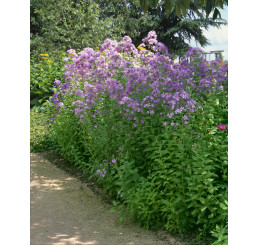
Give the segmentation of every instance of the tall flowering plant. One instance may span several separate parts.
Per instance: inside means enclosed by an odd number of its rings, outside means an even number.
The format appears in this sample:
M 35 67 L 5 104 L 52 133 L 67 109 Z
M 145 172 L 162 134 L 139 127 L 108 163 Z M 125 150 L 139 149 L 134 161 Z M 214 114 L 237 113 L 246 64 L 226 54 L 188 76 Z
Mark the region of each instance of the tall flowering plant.
M 201 52 L 199 49 L 190 49 L 186 56 L 192 58 L 191 62 L 184 60 L 179 64 L 174 64 L 169 54 L 165 45 L 157 41 L 157 36 L 155 32 L 151 31 L 140 46 L 145 48 L 138 50 L 132 43 L 130 37 L 126 36 L 119 42 L 108 39 L 102 44 L 99 51 L 95 51 L 91 48 L 86 48 L 77 54 L 75 50 L 68 50 L 69 57 L 64 59 L 67 61 L 65 74 L 66 78 L 64 83 L 58 88 L 58 92 L 54 94 L 52 101 L 56 106 L 58 111 L 63 104 L 58 101 L 65 92 L 69 96 L 73 96 L 74 100 L 71 105 L 80 122 L 87 122 L 87 115 L 92 115 L 93 118 L 100 117 L 105 113 L 112 113 L 105 110 L 103 102 L 107 98 L 116 104 L 122 119 L 130 121 L 136 128 L 140 123 L 144 123 L 146 119 L 155 114 L 161 125 L 174 125 L 183 121 L 186 125 L 191 117 L 191 113 L 196 111 L 196 101 L 194 97 L 190 95 L 193 91 L 207 93 L 216 87 L 216 89 L 223 89 L 223 85 L 227 78 L 225 75 L 227 71 L 227 65 L 217 68 L 215 61 L 211 68 L 206 64 Z
M 148 228 L 157 221 L 163 223 L 168 230 L 183 230 L 194 222 L 204 224 L 202 228 L 207 230 L 214 227 L 205 224 L 209 212 L 199 212 L 207 209 L 214 213 L 213 207 L 220 204 L 207 202 L 207 207 L 203 210 L 199 201 L 201 193 L 209 200 L 215 200 L 209 193 L 221 189 L 213 187 L 210 181 L 214 177 L 214 183 L 221 183 L 221 179 L 225 180 L 226 172 L 226 166 L 220 164 L 220 161 L 226 162 L 224 157 L 216 155 L 218 150 L 225 150 L 226 132 L 225 127 L 216 125 L 226 125 L 224 118 L 227 111 L 226 105 L 227 89 L 227 63 L 221 64 L 220 60 L 216 60 L 208 65 L 200 49 L 190 49 L 183 60 L 179 63 L 174 63 L 166 47 L 163 43 L 158 42 L 156 32 L 152 30 L 137 48 L 133 44 L 131 38 L 126 36 L 119 42 L 107 38 L 98 50 L 87 47 L 78 53 L 74 49 L 68 50 L 68 55 L 65 59 L 65 82 L 55 81 L 52 102 L 56 110 L 54 122 L 54 127 L 65 153 L 74 158 L 79 166 L 90 171 L 105 185 L 112 195 L 127 204 L 129 208 L 137 213 L 140 221 Z M 197 193 L 193 181 L 199 185 L 201 192 Z M 147 208 L 152 208 L 152 212 L 146 213 Z M 153 206 L 148 200 L 156 200 Z M 224 142 L 222 146 L 218 145 L 217 141 Z M 219 198 L 223 199 L 225 195 L 220 193 Z M 153 207 L 162 207 L 159 209 L 153 211 Z M 213 160 L 207 159 L 210 153 Z M 208 166 L 212 160 L 214 165 Z M 170 203 L 174 208 L 169 208 Z M 214 139 L 213 135 L 219 136 Z M 207 167 L 206 171 L 202 170 Z
M 169 76 L 173 71 L 172 61 L 167 56 L 160 53 L 153 53 L 146 50 L 138 51 L 134 46 L 129 37 L 125 37 L 119 42 L 114 41 L 107 39 L 101 46 L 100 52 L 96 52 L 90 48 L 86 48 L 78 54 L 73 50 L 67 51 L 72 55 L 65 60 L 73 62 L 66 65 L 66 83 L 62 84 L 59 89 L 59 93 L 55 93 L 52 102 L 54 103 L 58 102 L 57 98 L 63 93 L 67 93 L 74 96 L 74 100 L 72 104 L 75 114 L 80 118 L 80 122 L 83 122 L 86 115 L 92 114 L 93 118 L 100 116 L 104 113 L 108 113 L 103 106 L 103 101 L 107 98 L 115 102 L 123 119 L 131 121 L 133 116 L 133 118 L 137 117 L 133 124 L 136 125 L 144 121 L 146 116 L 160 112 L 165 121 L 166 114 L 160 109 L 164 108 L 170 119 L 175 115 L 183 112 L 188 113 L 195 110 L 195 101 L 190 99 L 187 91 L 184 91 L 180 82 L 171 80 Z M 156 50 L 159 46 L 150 46 Z M 60 106 L 60 102 L 56 104 L 58 110 Z M 153 45 L 153 39 L 149 40 Z

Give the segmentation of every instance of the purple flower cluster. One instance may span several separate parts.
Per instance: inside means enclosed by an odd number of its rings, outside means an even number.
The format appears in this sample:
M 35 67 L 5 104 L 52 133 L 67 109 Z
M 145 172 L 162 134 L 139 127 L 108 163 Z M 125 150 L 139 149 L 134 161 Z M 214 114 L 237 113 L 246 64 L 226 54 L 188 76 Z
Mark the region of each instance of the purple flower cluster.
M 207 65 L 201 50 L 197 49 L 190 49 L 183 61 L 179 64 L 175 64 L 168 53 L 167 47 L 158 41 L 155 31 L 151 31 L 139 47 L 147 47 L 150 51 L 143 49 L 139 50 L 133 45 L 130 37 L 126 36 L 119 42 L 108 39 L 105 40 L 101 47 L 99 52 L 95 52 L 92 48 L 86 48 L 78 54 L 73 50 L 68 50 L 69 56 L 67 60 L 65 76 L 65 83 L 55 82 L 58 92 L 53 95 L 52 102 L 56 106 L 58 113 L 64 106 L 72 106 L 74 113 L 80 118 L 80 122 L 84 122 L 84 118 L 89 117 L 97 119 L 105 115 L 112 116 L 113 111 L 109 109 L 111 104 L 119 113 L 121 120 L 126 120 L 131 121 L 133 128 L 145 123 L 148 118 L 153 117 L 159 118 L 162 125 L 175 125 L 174 121 L 180 121 L 186 125 L 191 117 L 191 113 L 197 110 L 197 101 L 190 95 L 194 90 L 198 93 L 208 93 L 215 87 L 221 90 L 227 77 L 227 66 L 224 65 L 218 68 L 217 63 L 210 66 Z M 63 104 L 64 95 L 73 98 L 73 102 L 69 105 Z M 190 56 L 192 61 L 187 61 Z
M 185 57 L 180 63 L 174 66 L 175 69 L 174 78 L 182 83 L 185 90 L 193 92 L 198 96 L 201 94 L 213 93 L 219 90 L 224 90 L 225 85 L 227 88 L 227 82 L 228 78 L 227 75 L 228 71 L 228 67 L 227 63 L 223 63 L 218 57 L 216 60 L 211 62 L 207 62 L 205 58 L 202 50 L 198 48 L 190 48 Z
M 152 51 L 161 53 L 165 54 L 171 58 L 171 56 L 168 52 L 168 48 L 162 43 L 157 41 L 157 35 L 155 31 L 150 31 L 147 36 L 147 37 L 142 40 L 144 42 L 139 46 L 142 47 L 149 47 Z
M 104 178 L 106 174 L 107 173 L 105 168 L 101 169 L 103 170 L 98 170 L 96 171 L 97 175 L 102 176 L 100 177 Z
M 105 177 L 107 173 L 107 169 L 109 169 L 109 165 L 111 168 L 115 163 L 116 165 L 117 161 L 116 159 L 112 159 L 108 164 L 108 161 L 107 160 L 103 160 L 103 163 L 101 164 L 99 164 L 100 170 L 99 168 L 96 172 L 96 174 L 103 178 Z

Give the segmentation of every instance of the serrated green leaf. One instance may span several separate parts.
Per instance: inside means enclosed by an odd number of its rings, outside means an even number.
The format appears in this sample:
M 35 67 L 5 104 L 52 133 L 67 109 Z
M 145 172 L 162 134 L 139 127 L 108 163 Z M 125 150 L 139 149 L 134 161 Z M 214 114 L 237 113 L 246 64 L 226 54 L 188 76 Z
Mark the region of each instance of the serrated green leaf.
M 203 207 L 202 209 L 201 207 L 201 212 L 205 211 L 207 207 Z
M 200 198 L 200 202 L 203 204 L 205 204 L 205 199 L 204 198 Z

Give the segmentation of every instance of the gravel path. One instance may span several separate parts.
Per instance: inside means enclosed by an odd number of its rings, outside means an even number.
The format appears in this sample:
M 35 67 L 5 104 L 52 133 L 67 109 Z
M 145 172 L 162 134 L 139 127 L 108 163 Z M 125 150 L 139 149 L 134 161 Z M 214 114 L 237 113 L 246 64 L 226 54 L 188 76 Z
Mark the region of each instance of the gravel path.
M 31 245 L 73 245 L 77 244 L 84 245 L 120 245 L 124 244 L 131 245 L 165 245 L 169 244 L 180 245 L 186 245 L 187 243 L 180 242 L 172 237 L 166 232 L 161 232 L 147 231 L 131 221 L 127 219 L 124 224 L 119 221 L 119 215 L 115 213 L 110 213 L 111 205 L 106 202 L 98 195 L 94 192 L 88 183 L 84 183 L 61 169 L 47 159 L 47 153 L 31 153 L 31 211 L 30 215 L 31 229 Z

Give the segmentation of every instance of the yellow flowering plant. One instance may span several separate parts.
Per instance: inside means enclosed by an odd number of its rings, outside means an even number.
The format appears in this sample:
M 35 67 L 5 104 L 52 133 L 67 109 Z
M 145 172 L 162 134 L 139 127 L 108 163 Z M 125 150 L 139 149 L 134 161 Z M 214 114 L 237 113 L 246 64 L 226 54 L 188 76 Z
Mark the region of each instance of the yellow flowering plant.
M 136 47 L 140 50 L 146 50 L 146 48 L 140 46 Z
M 47 54 L 40 54 L 40 56 L 46 57 L 50 56 Z
M 54 53 L 47 53 L 43 52 L 37 55 L 36 54 L 31 57 L 30 70 L 30 86 L 31 104 L 31 108 L 34 107 L 36 108 L 39 107 L 41 108 L 43 104 L 47 101 L 52 94 L 52 87 L 55 80 L 63 80 L 63 74 L 65 70 L 64 65 L 64 59 L 67 55 L 62 49 Z

